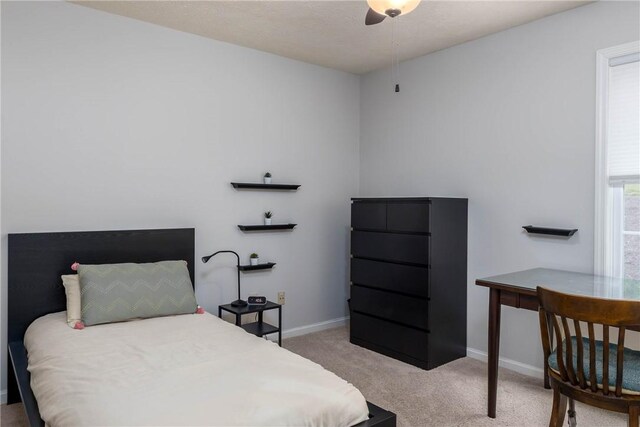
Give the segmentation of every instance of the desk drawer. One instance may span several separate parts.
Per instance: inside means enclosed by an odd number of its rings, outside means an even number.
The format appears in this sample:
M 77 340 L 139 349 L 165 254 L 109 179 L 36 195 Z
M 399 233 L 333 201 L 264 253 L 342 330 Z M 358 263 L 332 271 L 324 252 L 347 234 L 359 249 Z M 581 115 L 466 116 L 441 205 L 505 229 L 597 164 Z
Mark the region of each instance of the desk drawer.
M 360 313 L 352 312 L 350 323 L 350 330 L 351 336 L 388 349 L 392 351 L 402 353 L 413 358 L 425 361 L 427 360 L 427 343 L 428 333 L 415 329 L 368 316 Z
M 403 265 L 391 263 L 361 259 L 357 258 L 351 258 L 351 281 L 353 284 L 394 291 L 425 298 L 428 296 L 428 268 Z
M 537 311 L 539 306 L 538 298 L 534 296 L 523 294 L 516 292 L 504 290 L 500 292 L 500 303 L 504 305 Z
M 428 328 L 428 318 L 427 314 L 428 306 L 428 301 L 424 299 L 396 294 L 388 292 L 357 286 L 355 285 L 351 287 L 351 306 L 352 310 L 394 321 L 410 326 L 427 330 Z
M 352 231 L 351 236 L 351 253 L 354 257 L 369 258 L 380 260 L 395 262 L 403 262 L 423 265 L 427 266 L 429 262 L 428 254 L 429 242 L 429 237 L 424 235 L 417 235 Z

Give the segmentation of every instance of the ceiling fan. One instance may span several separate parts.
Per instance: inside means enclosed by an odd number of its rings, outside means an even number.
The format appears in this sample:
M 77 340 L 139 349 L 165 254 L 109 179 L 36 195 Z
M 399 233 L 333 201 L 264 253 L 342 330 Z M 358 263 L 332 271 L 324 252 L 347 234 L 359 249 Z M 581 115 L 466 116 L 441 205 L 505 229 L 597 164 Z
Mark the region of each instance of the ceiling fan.
M 400 15 L 406 15 L 415 9 L 421 0 L 367 0 L 369 8 L 365 18 L 365 25 L 373 25 L 382 22 L 387 16 L 393 18 Z
M 421 0 L 367 0 L 369 8 L 365 18 L 365 25 L 369 26 L 380 23 L 387 17 L 394 18 L 400 15 L 406 15 L 415 9 Z M 399 65 L 398 45 L 396 41 L 395 30 L 395 19 L 392 26 L 392 35 L 391 40 L 392 44 L 391 53 L 392 58 L 391 63 L 391 72 L 392 78 L 396 81 L 394 88 L 396 93 L 400 92 L 399 77 Z

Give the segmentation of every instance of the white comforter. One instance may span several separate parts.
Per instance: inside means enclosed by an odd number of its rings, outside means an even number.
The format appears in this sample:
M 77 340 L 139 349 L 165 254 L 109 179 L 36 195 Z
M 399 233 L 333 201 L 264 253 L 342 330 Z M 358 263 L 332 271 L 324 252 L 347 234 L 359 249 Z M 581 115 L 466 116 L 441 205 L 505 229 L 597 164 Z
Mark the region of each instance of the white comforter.
M 210 314 L 174 316 L 95 326 L 80 330 L 70 329 L 65 322 L 65 312 L 46 315 L 34 321 L 25 334 L 25 344 L 29 357 L 28 369 L 31 373 L 31 387 L 38 402 L 42 418 L 50 426 L 180 425 L 267 426 L 349 426 L 369 418 L 365 399 L 355 387 L 313 362 L 245 332 L 241 329 Z

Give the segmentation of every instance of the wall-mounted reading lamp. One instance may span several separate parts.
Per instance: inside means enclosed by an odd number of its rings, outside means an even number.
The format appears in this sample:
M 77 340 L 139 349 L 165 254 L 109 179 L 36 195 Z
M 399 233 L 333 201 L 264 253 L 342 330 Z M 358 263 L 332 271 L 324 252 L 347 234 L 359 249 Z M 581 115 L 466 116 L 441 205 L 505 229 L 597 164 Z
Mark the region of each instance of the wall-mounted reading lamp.
M 240 259 L 239 255 L 235 252 L 230 250 L 222 250 L 214 253 L 208 256 L 202 257 L 203 263 L 207 263 L 210 259 L 218 254 L 223 253 L 231 253 L 235 255 L 237 259 L 237 279 L 238 299 L 232 302 L 231 301 L 231 306 L 236 307 L 242 307 L 247 306 L 247 302 L 241 299 L 240 275 Z

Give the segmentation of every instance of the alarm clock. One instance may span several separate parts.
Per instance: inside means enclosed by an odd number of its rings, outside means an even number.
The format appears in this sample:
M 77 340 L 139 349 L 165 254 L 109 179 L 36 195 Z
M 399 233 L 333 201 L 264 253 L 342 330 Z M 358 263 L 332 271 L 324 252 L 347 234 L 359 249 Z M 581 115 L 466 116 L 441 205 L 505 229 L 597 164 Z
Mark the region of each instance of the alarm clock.
M 251 305 L 266 305 L 268 299 L 264 296 L 249 296 L 248 299 L 248 304 Z

